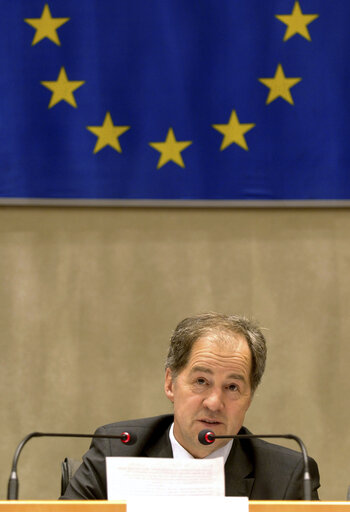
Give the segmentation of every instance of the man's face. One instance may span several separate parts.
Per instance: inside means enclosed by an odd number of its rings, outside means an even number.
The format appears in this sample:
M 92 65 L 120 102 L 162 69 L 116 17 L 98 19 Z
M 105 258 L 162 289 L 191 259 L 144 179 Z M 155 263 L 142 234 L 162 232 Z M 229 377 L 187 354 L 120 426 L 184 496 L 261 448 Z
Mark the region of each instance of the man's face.
M 174 404 L 174 435 L 178 442 L 190 453 L 195 457 L 202 458 L 229 441 L 224 439 L 207 446 L 201 445 L 198 440 L 198 433 L 204 429 L 209 429 L 217 435 L 236 435 L 243 424 L 245 414 L 251 402 L 252 397 L 250 381 L 251 367 L 251 353 L 246 339 L 240 335 L 226 335 L 223 339 L 214 334 L 197 339 L 192 348 L 188 362 L 181 372 L 174 379 L 169 368 L 166 372 L 165 383 L 165 392 L 167 396 Z

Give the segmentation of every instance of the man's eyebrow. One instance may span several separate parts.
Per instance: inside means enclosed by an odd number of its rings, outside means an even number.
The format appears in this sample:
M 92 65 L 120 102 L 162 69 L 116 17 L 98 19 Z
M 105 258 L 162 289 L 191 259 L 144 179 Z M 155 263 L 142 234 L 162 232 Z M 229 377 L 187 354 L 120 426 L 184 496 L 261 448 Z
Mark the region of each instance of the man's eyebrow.
M 245 379 L 244 375 L 239 374 L 235 374 L 233 373 L 228 376 L 229 379 L 240 380 L 245 382 L 246 379 Z
M 191 373 L 198 372 L 206 373 L 211 374 L 213 374 L 213 371 L 209 368 L 197 365 L 195 366 L 193 366 L 191 370 Z
M 191 373 L 199 372 L 213 375 L 213 371 L 209 368 L 197 365 L 193 367 L 192 366 Z M 232 379 L 244 381 L 246 380 L 244 376 L 244 375 L 233 373 L 227 376 L 228 379 Z

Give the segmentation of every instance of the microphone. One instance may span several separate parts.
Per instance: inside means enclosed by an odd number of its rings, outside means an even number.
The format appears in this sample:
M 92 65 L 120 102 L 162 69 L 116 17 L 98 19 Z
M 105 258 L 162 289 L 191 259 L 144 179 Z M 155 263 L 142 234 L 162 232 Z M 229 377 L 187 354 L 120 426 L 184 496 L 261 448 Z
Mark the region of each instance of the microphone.
M 309 471 L 309 467 L 308 456 L 306 448 L 304 444 L 300 438 L 292 434 L 287 434 L 283 435 L 277 434 L 276 435 L 270 434 L 264 434 L 258 435 L 254 434 L 220 435 L 215 435 L 215 433 L 209 430 L 205 429 L 199 432 L 198 437 L 199 442 L 204 445 L 209 445 L 215 442 L 216 439 L 243 439 L 266 438 L 278 438 L 291 439 L 297 442 L 301 450 L 303 458 L 304 466 L 304 474 L 303 478 L 304 488 L 304 500 L 311 500 L 311 480 Z
M 120 439 L 122 443 L 132 445 L 138 440 L 136 434 L 130 433 L 125 431 L 120 435 L 111 435 L 89 434 L 63 433 L 55 433 L 33 432 L 24 437 L 17 447 L 13 459 L 12 467 L 8 485 L 7 500 L 18 500 L 18 493 L 19 483 L 17 473 L 17 466 L 19 457 L 22 450 L 26 443 L 33 437 L 56 437 L 79 438 L 92 438 L 115 439 Z

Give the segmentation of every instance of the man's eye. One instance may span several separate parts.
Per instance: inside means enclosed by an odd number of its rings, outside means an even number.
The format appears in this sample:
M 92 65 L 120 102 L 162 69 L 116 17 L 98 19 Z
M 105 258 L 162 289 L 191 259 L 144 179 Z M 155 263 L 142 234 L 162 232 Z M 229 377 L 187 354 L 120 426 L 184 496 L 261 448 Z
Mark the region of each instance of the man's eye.
M 238 386 L 235 384 L 230 384 L 228 387 L 229 390 L 232 391 L 236 391 L 238 390 Z
M 204 385 L 205 383 L 205 379 L 203 378 L 197 378 L 196 381 L 196 383 L 200 385 Z

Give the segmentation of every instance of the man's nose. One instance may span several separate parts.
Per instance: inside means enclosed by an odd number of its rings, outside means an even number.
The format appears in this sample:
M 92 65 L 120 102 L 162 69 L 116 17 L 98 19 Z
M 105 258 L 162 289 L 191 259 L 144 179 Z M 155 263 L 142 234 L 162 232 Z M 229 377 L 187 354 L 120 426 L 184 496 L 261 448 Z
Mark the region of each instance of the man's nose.
M 214 388 L 210 390 L 209 389 L 208 393 L 203 402 L 203 405 L 210 410 L 214 412 L 222 410 L 224 406 L 222 390 L 221 390 Z

